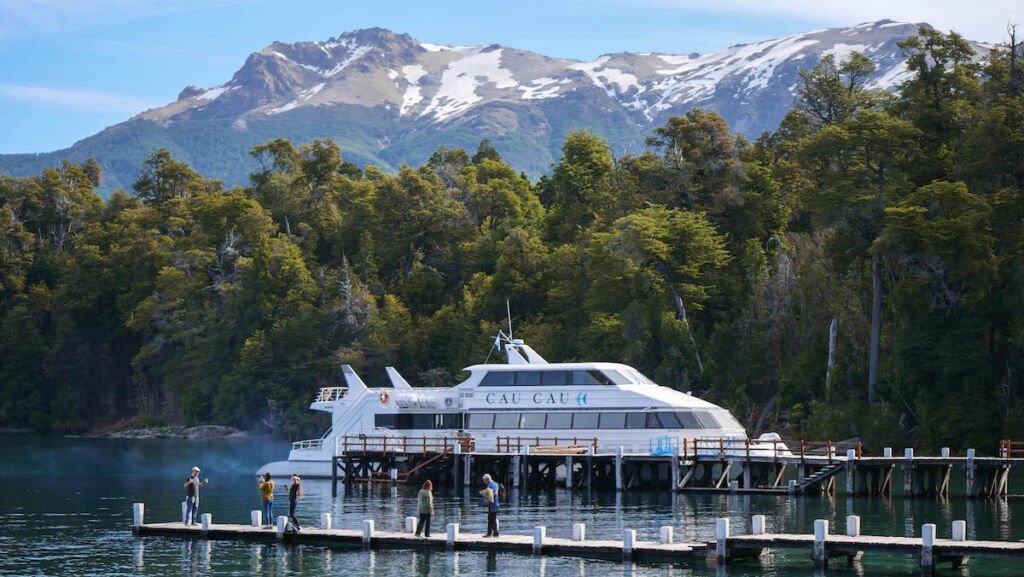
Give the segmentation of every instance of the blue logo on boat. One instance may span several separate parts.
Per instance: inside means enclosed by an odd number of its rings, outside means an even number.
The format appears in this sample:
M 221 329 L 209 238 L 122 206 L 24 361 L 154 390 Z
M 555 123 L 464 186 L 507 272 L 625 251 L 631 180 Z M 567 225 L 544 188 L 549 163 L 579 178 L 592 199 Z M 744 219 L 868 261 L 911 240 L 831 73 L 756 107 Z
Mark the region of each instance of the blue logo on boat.
M 578 406 L 585 406 L 587 403 L 587 399 L 588 393 L 582 392 L 577 393 L 576 401 Z

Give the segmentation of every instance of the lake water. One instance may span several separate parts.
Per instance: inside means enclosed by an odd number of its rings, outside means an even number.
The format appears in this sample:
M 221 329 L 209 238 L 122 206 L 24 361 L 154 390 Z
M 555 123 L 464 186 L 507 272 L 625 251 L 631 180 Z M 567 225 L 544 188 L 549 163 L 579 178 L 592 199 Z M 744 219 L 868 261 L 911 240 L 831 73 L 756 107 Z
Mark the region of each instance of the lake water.
M 192 466 L 198 464 L 211 482 L 203 491 L 199 512 L 212 514 L 214 522 L 248 524 L 250 511 L 260 507 L 254 472 L 263 463 L 285 457 L 288 444 L 263 440 L 128 440 L 22 436 L 0 436 L 0 575 L 25 576 L 118 575 L 318 576 L 347 575 L 380 577 L 482 575 L 505 577 L 534 575 L 561 576 L 799 576 L 817 575 L 807 552 L 775 552 L 760 560 L 736 562 L 720 569 L 699 560 L 673 564 L 653 564 L 480 552 L 364 551 L 356 549 L 161 538 L 134 538 L 130 530 L 132 502 L 146 503 L 146 522 L 179 520 L 182 485 Z M 748 533 L 752 514 L 766 514 L 768 529 L 812 533 L 814 519 L 829 518 L 833 532 L 843 532 L 846 514 L 862 515 L 862 533 L 919 537 L 922 523 L 936 523 L 939 537 L 949 537 L 953 520 L 966 519 L 969 539 L 1024 539 L 1024 499 L 970 501 L 959 497 L 910 499 L 695 495 L 648 491 L 600 492 L 550 491 L 512 494 L 500 514 L 503 534 L 531 534 L 534 525 L 548 526 L 548 536 L 570 537 L 572 523 L 586 522 L 588 537 L 621 539 L 622 529 L 636 529 L 640 540 L 656 540 L 660 525 L 673 525 L 678 540 L 713 540 L 715 518 L 729 517 L 735 533 Z M 316 526 L 321 512 L 332 512 L 336 527 L 359 529 L 363 519 L 374 519 L 378 529 L 397 530 L 415 510 L 415 488 L 365 485 L 332 499 L 330 481 L 306 480 L 297 515 L 307 525 Z M 485 517 L 467 491 L 436 488 L 434 529 L 440 533 L 448 522 L 460 523 L 462 532 L 484 533 Z M 828 575 L 919 575 L 916 557 L 867 553 L 861 564 L 832 564 Z M 944 565 L 939 574 L 980 576 L 1024 574 L 1018 562 L 973 559 L 965 569 L 954 571 Z M 287 497 L 281 479 L 275 513 L 287 512 Z M 1012 478 L 1010 491 L 1022 492 L 1017 477 Z

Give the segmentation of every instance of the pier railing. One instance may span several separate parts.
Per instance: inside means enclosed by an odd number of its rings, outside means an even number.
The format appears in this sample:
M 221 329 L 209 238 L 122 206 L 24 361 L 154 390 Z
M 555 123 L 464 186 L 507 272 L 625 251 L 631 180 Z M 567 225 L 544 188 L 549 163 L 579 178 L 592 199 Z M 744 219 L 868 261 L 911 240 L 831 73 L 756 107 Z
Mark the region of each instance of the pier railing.
M 838 457 L 845 458 L 848 450 L 853 449 L 856 458 L 862 457 L 862 444 L 858 441 L 825 441 L 821 442 L 801 440 L 789 440 L 722 438 L 683 439 L 680 452 L 684 458 L 698 457 L 741 458 L 764 457 L 776 459 L 783 457 L 798 457 L 802 459 L 810 457 L 825 457 L 830 463 Z
M 532 451 L 539 449 L 541 453 L 553 451 L 576 452 L 581 449 L 585 451 L 590 447 L 596 454 L 598 445 L 598 438 L 575 437 L 526 437 L 498 436 L 496 440 L 496 452 L 518 454 L 528 447 Z
M 465 447 L 467 439 L 458 437 L 398 437 L 359 435 L 345 435 L 339 441 L 339 448 L 346 453 L 350 451 L 373 452 L 432 453 L 443 453 L 453 451 L 456 444 Z
M 1020 458 L 1024 457 L 1024 441 L 1002 440 L 1000 442 L 999 455 L 1002 458 Z

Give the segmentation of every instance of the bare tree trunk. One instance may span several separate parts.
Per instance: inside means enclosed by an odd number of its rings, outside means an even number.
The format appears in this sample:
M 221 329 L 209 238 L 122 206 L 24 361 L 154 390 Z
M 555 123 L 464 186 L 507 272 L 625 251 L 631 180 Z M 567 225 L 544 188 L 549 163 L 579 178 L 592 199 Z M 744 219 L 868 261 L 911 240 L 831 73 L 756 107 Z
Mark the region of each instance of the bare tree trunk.
M 703 366 L 696 343 L 688 323 L 686 314 L 682 299 L 678 292 L 673 287 L 672 292 L 672 297 L 677 309 L 677 313 L 685 328 L 694 351 L 696 361 L 698 366 L 699 374 L 703 374 Z
M 873 402 L 875 387 L 877 381 L 879 358 L 881 323 L 881 300 L 882 296 L 881 259 L 880 255 L 876 253 L 872 255 L 872 315 L 869 360 L 868 391 L 868 403 Z
M 831 376 L 835 363 L 836 350 L 837 330 L 837 321 L 834 317 L 829 324 L 829 345 L 825 381 L 825 392 L 826 400 L 828 400 L 831 392 Z

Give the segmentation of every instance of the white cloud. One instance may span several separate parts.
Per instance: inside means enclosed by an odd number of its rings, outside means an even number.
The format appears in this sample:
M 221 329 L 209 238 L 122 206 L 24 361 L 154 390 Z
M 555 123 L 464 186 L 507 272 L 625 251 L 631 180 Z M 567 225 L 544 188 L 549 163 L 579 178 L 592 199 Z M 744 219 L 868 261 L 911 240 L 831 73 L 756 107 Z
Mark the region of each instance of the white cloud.
M 971 40 L 998 42 L 1005 41 L 1007 24 L 1014 23 L 1024 28 L 1024 10 L 1018 0 L 899 0 L 860 0 L 854 1 L 798 0 L 775 1 L 755 0 L 718 0 L 711 2 L 704 0 L 642 0 L 642 3 L 710 14 L 720 13 L 773 16 L 821 23 L 825 26 L 838 27 L 885 19 L 914 23 L 925 22 L 941 30 L 952 30 Z M 631 0 L 619 0 L 634 4 Z
M 12 84 L 0 84 L 0 100 L 6 100 L 29 105 L 38 105 L 69 110 L 88 112 L 119 113 L 127 115 L 135 114 L 149 108 L 160 105 L 158 102 L 132 95 L 94 91 L 75 88 L 53 87 Z
M 0 0 L 0 41 L 17 38 L 84 30 L 98 26 L 127 21 L 170 12 L 177 12 L 201 9 L 213 4 L 228 2 L 237 2 L 242 0 L 26 0 Z

